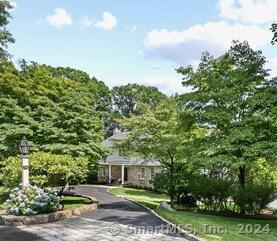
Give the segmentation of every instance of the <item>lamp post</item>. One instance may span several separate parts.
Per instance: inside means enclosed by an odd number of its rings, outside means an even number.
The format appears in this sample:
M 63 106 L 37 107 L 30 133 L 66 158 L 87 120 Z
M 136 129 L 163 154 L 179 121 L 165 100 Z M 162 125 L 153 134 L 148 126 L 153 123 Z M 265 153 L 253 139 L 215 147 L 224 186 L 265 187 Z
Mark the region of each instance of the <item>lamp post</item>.
M 30 148 L 29 144 L 25 136 L 24 136 L 21 141 L 20 145 L 20 149 L 22 156 L 22 180 L 23 188 L 28 188 L 29 184 L 29 156 L 28 156 Z

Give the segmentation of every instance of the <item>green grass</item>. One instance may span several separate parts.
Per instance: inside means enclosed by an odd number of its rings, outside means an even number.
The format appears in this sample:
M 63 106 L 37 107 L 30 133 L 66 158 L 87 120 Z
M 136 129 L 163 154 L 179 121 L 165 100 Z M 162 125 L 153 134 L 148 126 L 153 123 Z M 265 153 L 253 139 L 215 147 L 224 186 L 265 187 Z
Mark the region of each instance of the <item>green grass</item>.
M 64 196 L 63 200 L 62 201 L 63 206 L 64 204 L 64 209 L 73 209 L 83 207 L 83 206 L 91 204 L 91 201 L 87 198 L 75 196 Z
M 181 226 L 182 228 L 191 230 L 196 233 L 196 236 L 202 237 L 207 240 L 214 241 L 218 240 L 227 241 L 270 241 L 277 240 L 277 221 L 259 220 L 237 218 L 225 217 L 196 213 L 185 211 L 180 211 L 172 212 L 162 209 L 157 209 L 156 212 L 163 217 L 168 220 L 172 222 Z M 268 224 L 269 225 L 270 233 L 268 234 L 265 232 L 260 234 L 246 233 L 239 234 L 240 225 L 248 225 L 249 231 L 253 227 L 257 232 L 260 224 L 262 228 L 263 227 Z M 213 229 L 207 232 L 204 225 L 208 225 L 208 227 L 223 227 L 222 229 L 228 233 L 224 234 L 213 234 Z
M 198 236 L 210 241 L 270 241 L 277 240 L 277 221 L 257 220 L 251 219 L 235 218 L 211 215 L 186 211 L 176 211 L 172 212 L 164 209 L 157 208 L 160 202 L 169 200 L 167 196 L 144 190 L 140 190 L 128 188 L 114 188 L 109 190 L 110 192 L 118 196 L 124 197 L 155 210 L 158 214 L 169 221 L 178 225 L 184 229 L 192 231 Z M 270 231 L 268 235 L 266 227 L 261 234 L 256 233 L 247 233 L 245 229 L 241 230 L 246 232 L 239 234 L 240 225 L 248 225 L 249 231 L 253 227 L 254 231 L 263 231 L 258 228 L 260 227 L 265 227 L 268 223 Z M 227 233 L 219 234 L 221 233 L 213 233 L 220 229 Z M 205 230 L 205 227 L 209 227 L 209 229 Z
M 148 207 L 151 209 L 156 209 L 160 203 L 160 202 L 165 201 L 169 201 L 169 198 L 165 195 L 160 194 L 149 191 L 139 189 L 127 188 L 112 188 L 108 191 L 115 195 L 123 197 L 131 200 Z

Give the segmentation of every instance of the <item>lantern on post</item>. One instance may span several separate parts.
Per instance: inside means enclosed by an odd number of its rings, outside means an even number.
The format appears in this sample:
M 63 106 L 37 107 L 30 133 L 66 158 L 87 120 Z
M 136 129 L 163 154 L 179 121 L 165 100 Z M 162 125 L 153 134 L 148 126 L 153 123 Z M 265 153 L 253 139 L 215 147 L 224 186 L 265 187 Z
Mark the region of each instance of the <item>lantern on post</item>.
M 23 188 L 28 188 L 29 186 L 29 155 L 30 147 L 28 142 L 25 136 L 24 136 L 21 141 L 20 146 L 20 151 L 22 155 L 22 180 Z

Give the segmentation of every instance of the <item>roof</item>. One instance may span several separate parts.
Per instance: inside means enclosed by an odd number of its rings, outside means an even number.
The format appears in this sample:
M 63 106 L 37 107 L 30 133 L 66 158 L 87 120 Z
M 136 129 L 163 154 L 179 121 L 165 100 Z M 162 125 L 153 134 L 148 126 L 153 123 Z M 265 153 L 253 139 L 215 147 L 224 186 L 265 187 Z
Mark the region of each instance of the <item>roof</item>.
M 105 160 L 103 160 L 98 164 L 107 165 L 117 165 L 142 166 L 161 166 L 161 163 L 157 160 L 145 159 L 141 157 L 125 157 L 114 155 L 108 155 Z
M 126 165 L 145 166 L 161 166 L 160 162 L 157 160 L 145 159 L 141 157 L 134 157 L 114 155 L 109 155 L 103 160 L 99 161 L 99 164 L 106 165 L 104 164 L 117 165 Z M 124 131 L 122 132 L 117 132 L 110 137 L 103 141 L 102 144 L 103 145 L 109 148 L 113 148 L 116 141 L 120 141 L 125 140 L 130 132 L 128 131 Z
M 115 141 L 120 141 L 125 140 L 130 132 L 126 131 L 122 131 L 124 132 L 118 132 L 114 134 L 113 135 L 102 142 L 103 145 L 110 148 L 113 147 Z

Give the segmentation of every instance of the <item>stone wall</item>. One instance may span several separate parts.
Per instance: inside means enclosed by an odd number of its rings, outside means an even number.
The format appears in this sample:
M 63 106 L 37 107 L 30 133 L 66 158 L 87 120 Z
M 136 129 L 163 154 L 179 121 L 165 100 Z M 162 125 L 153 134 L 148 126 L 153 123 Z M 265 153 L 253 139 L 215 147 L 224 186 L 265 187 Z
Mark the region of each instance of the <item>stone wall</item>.
M 99 203 L 97 199 L 93 197 L 86 196 L 80 195 L 74 195 L 84 197 L 90 199 L 92 203 L 88 205 L 70 210 L 71 209 L 64 210 L 46 214 L 42 214 L 30 216 L 19 216 L 3 214 L 0 214 L 0 225 L 9 226 L 31 225 L 36 224 L 41 224 L 46 223 L 53 222 L 65 219 L 75 215 L 77 216 L 88 213 L 98 208 Z
M 155 173 L 157 173 L 160 169 L 160 167 L 141 166 L 130 166 L 129 168 L 128 183 L 135 186 L 142 187 L 154 187 L 150 178 L 151 172 L 151 168 L 154 168 Z M 144 168 L 145 171 L 144 180 L 141 180 L 140 178 L 141 168 Z

